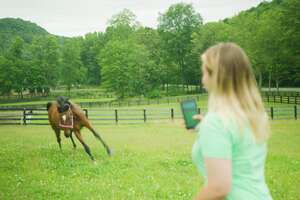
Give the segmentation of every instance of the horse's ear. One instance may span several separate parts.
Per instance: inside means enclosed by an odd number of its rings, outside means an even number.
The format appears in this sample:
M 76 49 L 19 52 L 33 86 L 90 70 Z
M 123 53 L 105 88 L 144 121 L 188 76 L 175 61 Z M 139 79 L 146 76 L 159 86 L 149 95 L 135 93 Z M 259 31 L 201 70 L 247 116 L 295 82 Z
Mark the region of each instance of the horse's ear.
M 47 111 L 48 111 L 52 104 L 53 103 L 49 102 L 47 104 Z
M 65 102 L 69 100 L 69 98 L 64 96 L 58 96 L 56 100 L 58 101 L 56 102 Z
M 62 102 L 63 101 L 63 97 L 62 96 L 58 96 L 56 99 L 57 102 Z

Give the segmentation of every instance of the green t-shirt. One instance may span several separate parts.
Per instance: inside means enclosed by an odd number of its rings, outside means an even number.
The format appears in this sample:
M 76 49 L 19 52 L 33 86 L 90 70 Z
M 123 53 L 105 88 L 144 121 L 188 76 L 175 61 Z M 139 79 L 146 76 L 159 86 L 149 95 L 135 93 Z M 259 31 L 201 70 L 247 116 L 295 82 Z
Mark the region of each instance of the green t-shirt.
M 265 182 L 264 167 L 267 151 L 266 143 L 260 144 L 256 143 L 250 128 L 245 128 L 241 134 L 234 122 L 225 127 L 219 116 L 215 113 L 209 112 L 198 126 L 198 134 L 192 150 L 192 155 L 193 161 L 202 175 L 203 175 L 207 182 L 207 178 L 204 163 L 204 158 L 218 158 L 231 160 L 232 166 L 232 181 L 231 190 L 226 199 L 227 200 L 271 200 L 272 198 Z

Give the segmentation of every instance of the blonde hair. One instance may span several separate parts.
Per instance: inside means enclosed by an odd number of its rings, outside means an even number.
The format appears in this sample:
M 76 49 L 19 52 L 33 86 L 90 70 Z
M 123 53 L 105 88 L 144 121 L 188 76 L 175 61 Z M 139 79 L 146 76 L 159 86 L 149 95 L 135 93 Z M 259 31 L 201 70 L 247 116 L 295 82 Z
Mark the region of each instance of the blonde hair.
M 203 67 L 207 70 L 210 82 L 208 106 L 209 111 L 220 113 L 221 118 L 225 123 L 234 120 L 237 124 L 239 128 L 245 127 L 245 125 L 250 125 L 251 129 L 256 141 L 264 141 L 268 139 L 270 132 L 269 122 L 257 84 L 248 58 L 242 48 L 233 43 L 221 43 L 207 49 L 203 55 L 202 54 Z

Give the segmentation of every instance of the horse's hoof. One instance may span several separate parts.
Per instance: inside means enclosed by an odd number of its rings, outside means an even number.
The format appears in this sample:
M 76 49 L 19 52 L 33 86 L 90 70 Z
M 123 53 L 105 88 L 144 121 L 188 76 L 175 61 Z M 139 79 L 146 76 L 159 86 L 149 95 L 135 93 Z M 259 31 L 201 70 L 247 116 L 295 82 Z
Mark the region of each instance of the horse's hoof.
M 113 154 L 113 150 L 112 149 L 108 149 L 107 152 L 109 156 L 112 156 Z

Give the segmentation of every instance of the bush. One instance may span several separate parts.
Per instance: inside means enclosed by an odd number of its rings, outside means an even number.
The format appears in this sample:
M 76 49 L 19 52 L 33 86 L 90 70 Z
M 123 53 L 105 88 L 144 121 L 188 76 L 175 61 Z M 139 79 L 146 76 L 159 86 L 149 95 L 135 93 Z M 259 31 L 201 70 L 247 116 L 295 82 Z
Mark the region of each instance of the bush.
M 158 98 L 162 97 L 161 96 L 161 93 L 159 89 L 155 89 L 151 91 L 146 95 L 146 96 L 151 99 Z

